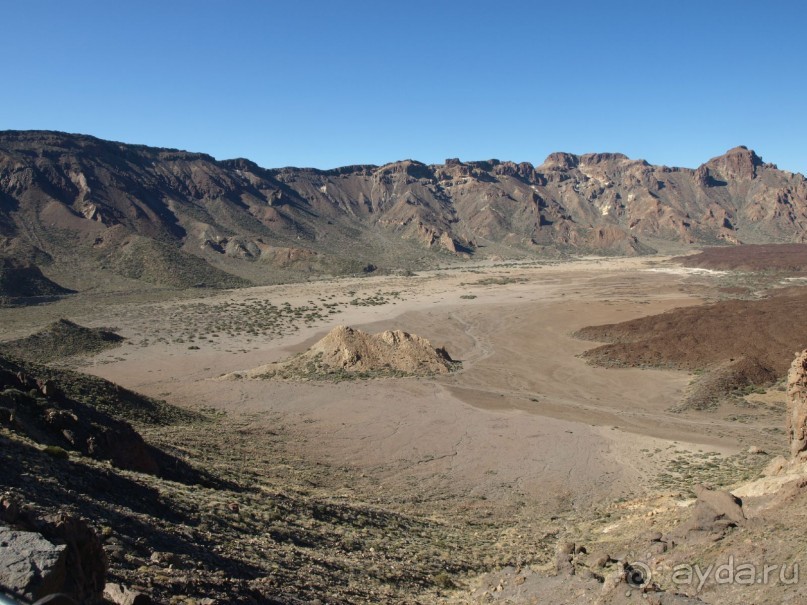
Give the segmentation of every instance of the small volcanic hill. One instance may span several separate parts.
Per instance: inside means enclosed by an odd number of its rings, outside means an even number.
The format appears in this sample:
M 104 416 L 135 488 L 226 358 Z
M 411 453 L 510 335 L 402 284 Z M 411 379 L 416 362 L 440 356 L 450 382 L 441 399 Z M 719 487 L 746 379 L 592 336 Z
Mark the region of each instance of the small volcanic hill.
M 427 339 L 398 330 L 370 334 L 347 326 L 338 326 L 306 351 L 282 362 L 265 365 L 243 373 L 229 374 L 228 378 L 235 378 L 336 379 L 413 376 L 427 376 L 447 373 L 458 367 L 458 362 L 453 361 L 444 348 L 434 348 Z
M 0 258 L 0 304 L 4 301 L 13 303 L 16 299 L 55 296 L 73 293 L 73 291 L 62 287 L 44 276 L 41 271 L 36 265 L 8 258 Z
M 124 338 L 109 330 L 98 328 L 87 328 L 65 319 L 60 319 L 42 330 L 24 338 L 0 343 L 0 349 L 15 356 L 34 361 L 45 363 L 76 355 L 97 353 L 107 349 L 117 347 L 123 342 Z

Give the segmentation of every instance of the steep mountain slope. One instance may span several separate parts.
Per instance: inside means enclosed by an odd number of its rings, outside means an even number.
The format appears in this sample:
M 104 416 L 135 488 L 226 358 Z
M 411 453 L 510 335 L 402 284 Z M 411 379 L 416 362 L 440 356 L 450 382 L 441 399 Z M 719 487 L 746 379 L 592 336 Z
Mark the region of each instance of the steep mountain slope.
M 463 162 L 454 158 L 436 166 L 409 160 L 381 166 L 351 166 L 327 171 L 293 168 L 267 170 L 245 159 L 217 161 L 209 155 L 104 141 L 89 136 L 37 131 L 0 132 L 0 256 L 36 263 L 53 275 L 67 275 L 68 288 L 87 284 L 56 267 L 81 267 L 81 275 L 111 275 L 169 286 L 236 286 L 251 282 L 263 283 L 306 273 L 357 272 L 370 263 L 385 268 L 428 266 L 443 255 L 482 255 L 519 256 L 548 250 L 628 254 L 652 252 L 652 242 L 669 241 L 684 244 L 804 241 L 807 222 L 807 183 L 802 175 L 779 170 L 742 146 L 695 169 L 659 167 L 618 154 L 551 154 L 541 166 L 497 161 Z

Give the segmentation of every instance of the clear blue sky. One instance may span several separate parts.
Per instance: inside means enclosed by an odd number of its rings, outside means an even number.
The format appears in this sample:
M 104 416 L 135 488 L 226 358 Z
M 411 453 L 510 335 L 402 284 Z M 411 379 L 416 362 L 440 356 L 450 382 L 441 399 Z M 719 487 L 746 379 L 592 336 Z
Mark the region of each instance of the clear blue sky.
M 432 163 L 455 156 L 465 160 L 495 158 L 540 163 L 551 151 L 618 151 L 656 163 L 692 167 L 741 143 L 755 149 L 764 159 L 792 171 L 807 172 L 807 5 L 798 1 L 707 0 L 668 2 L 583 1 L 571 2 L 386 1 L 88 0 L 0 0 L 2 69 L 0 96 L 0 129 L 50 129 L 85 133 L 108 139 L 208 152 L 218 158 L 247 157 L 266 167 L 300 165 L 326 168 L 353 163 L 381 163 L 409 157 Z

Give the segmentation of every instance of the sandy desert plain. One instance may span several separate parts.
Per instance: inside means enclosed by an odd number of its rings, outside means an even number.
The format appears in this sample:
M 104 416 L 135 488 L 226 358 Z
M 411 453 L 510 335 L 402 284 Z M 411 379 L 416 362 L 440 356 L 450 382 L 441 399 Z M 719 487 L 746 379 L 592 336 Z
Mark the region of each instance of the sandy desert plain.
M 579 355 L 597 344 L 572 336 L 580 327 L 617 322 L 701 303 L 715 297 L 725 273 L 686 269 L 664 257 L 616 258 L 587 257 L 565 262 L 482 263 L 402 275 L 347 278 L 177 296 L 158 291 L 137 295 L 86 293 L 50 304 L 0 310 L 7 338 L 25 335 L 61 316 L 85 326 L 109 326 L 127 339 L 120 347 L 70 362 L 73 368 L 218 419 L 213 428 L 137 427 L 146 439 L 172 447 L 194 461 L 278 490 L 285 483 L 304 493 L 332 501 L 356 502 L 444 525 L 464 537 L 433 544 L 435 558 L 478 558 L 479 569 L 554 571 L 554 548 L 559 541 L 620 542 L 620 532 L 632 537 L 652 526 L 652 516 L 691 503 L 691 487 L 701 482 L 724 486 L 752 476 L 770 457 L 748 457 L 749 445 L 773 454 L 784 452 L 783 423 L 784 393 L 773 389 L 765 395 L 772 410 L 751 411 L 739 421 L 725 412 L 671 411 L 682 399 L 694 375 L 674 370 L 593 367 Z M 306 349 L 338 324 L 375 332 L 396 328 L 425 337 L 463 363 L 460 370 L 442 376 L 340 380 L 227 380 L 222 375 L 279 360 Z M 412 602 L 494 600 L 498 573 L 470 571 L 411 595 Z M 384 535 L 364 543 L 368 555 L 384 549 Z M 394 600 L 395 590 L 379 587 L 378 601 Z

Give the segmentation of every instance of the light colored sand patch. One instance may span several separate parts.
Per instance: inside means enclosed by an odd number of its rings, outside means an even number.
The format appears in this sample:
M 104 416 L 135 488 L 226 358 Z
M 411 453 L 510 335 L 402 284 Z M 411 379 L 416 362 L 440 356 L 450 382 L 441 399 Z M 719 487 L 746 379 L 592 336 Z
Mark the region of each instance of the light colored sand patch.
M 674 267 L 656 267 L 654 268 L 645 269 L 645 271 L 659 273 L 664 273 L 672 275 L 698 275 L 719 276 L 728 274 L 728 271 L 715 270 L 704 268 Z

